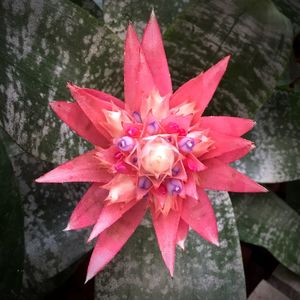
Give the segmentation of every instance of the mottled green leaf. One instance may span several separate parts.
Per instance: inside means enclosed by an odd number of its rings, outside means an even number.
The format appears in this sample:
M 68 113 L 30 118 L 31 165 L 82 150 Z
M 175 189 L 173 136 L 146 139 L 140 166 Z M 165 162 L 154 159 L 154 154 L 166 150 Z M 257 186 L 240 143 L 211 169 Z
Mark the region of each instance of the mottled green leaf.
M 98 0 L 70 0 L 74 3 L 78 5 L 89 12 L 92 15 L 98 19 L 102 24 L 103 22 L 103 13 L 102 8 Z
M 63 231 L 66 226 L 71 213 L 75 205 L 80 199 L 82 194 L 85 189 L 85 185 L 65 184 L 38 184 L 33 180 L 54 167 L 52 164 L 43 162 L 24 152 L 14 143 L 10 142 L 9 152 L 20 193 L 23 202 L 24 212 L 25 257 L 24 264 L 23 289 L 23 295 L 30 294 L 30 299 L 54 287 L 51 281 L 53 278 L 71 266 L 91 248 L 91 245 L 86 244 L 87 235 L 86 231 L 67 232 Z M 61 283 L 62 278 L 55 278 L 55 283 Z
M 232 206 L 227 193 L 210 192 L 209 195 L 215 209 L 220 237 L 220 247 L 211 245 L 206 242 L 194 232 L 190 232 L 188 237 L 185 251 L 177 250 L 174 278 L 172 279 L 163 263 L 151 223 L 147 218 L 117 256 L 96 278 L 96 299 L 214 299 L 245 299 L 244 276 L 238 236 Z
M 242 241 L 265 247 L 268 250 L 284 265 L 295 273 L 300 274 L 300 216 L 281 199 L 274 194 L 270 192 L 261 194 L 235 194 L 231 196 L 238 227 L 239 234 Z
M 297 0 L 273 0 L 276 5 L 280 10 L 284 14 L 291 20 L 294 26 L 294 28 L 296 32 L 300 30 L 300 2 Z
M 103 4 L 104 0 L 93 0 L 93 1 L 102 11 L 103 7 L 104 3 Z
M 0 2 L 0 111 L 3 125 L 5 129 L 17 143 L 37 157 L 54 162 L 59 162 L 72 157 L 87 150 L 88 145 L 58 120 L 48 106 L 49 101 L 70 98 L 66 88 L 67 80 L 83 86 L 95 87 L 119 96 L 122 90 L 122 67 L 123 47 L 116 36 L 104 27 L 99 25 L 98 21 L 76 5 L 66 0 L 55 0 L 45 1 L 23 0 L 15 1 L 5 0 Z
M 291 208 L 292 207 L 300 216 L 300 180 L 296 181 L 287 182 L 286 187 L 286 196 L 285 200 Z
M 0 298 L 8 300 L 11 299 L 17 299 L 21 287 L 23 271 L 24 243 L 23 226 L 23 212 L 22 203 L 19 195 L 18 190 L 10 161 L 8 156 L 2 139 L 0 139 L 0 216 L 0 239 L 1 243 L 0 250 L 0 270 L 1 274 L 0 289 Z
M 295 180 L 300 178 L 300 162 L 299 158 L 300 152 L 300 94 L 292 92 L 276 92 L 272 97 L 259 112 L 255 118 L 257 123 L 256 127 L 250 133 L 247 137 L 256 143 L 257 148 L 247 156 L 235 164 L 239 170 L 245 173 L 257 181 L 266 183 L 270 183 Z
M 283 77 L 279 82 L 278 86 L 282 89 L 295 90 L 300 91 L 300 63 L 299 65 L 300 59 L 300 2 L 297 0 L 274 0 L 276 5 L 282 13 L 286 15 L 291 21 L 293 25 L 294 31 L 293 49 L 289 63 L 289 64 L 285 72 Z
M 167 27 L 189 2 L 191 0 L 153 0 L 149 1 L 129 0 L 124 0 L 120 1 L 116 0 L 106 0 L 103 4 L 104 20 L 106 25 L 119 35 L 120 37 L 124 37 L 125 32 L 129 22 L 132 21 L 134 24 L 139 34 L 141 34 L 150 16 L 152 9 L 154 9 L 160 24 L 161 30 L 164 31 Z
M 290 22 L 284 15 L 280 13 L 270 0 L 235 0 L 215 1 L 193 0 L 188 7 L 175 21 L 165 34 L 168 58 L 174 83 L 176 87 L 210 66 L 226 55 L 231 54 L 232 58 L 227 72 L 206 114 L 227 114 L 248 117 L 254 115 L 264 102 L 269 98 L 278 78 L 283 71 L 288 60 L 291 49 L 292 35 L 292 30 Z

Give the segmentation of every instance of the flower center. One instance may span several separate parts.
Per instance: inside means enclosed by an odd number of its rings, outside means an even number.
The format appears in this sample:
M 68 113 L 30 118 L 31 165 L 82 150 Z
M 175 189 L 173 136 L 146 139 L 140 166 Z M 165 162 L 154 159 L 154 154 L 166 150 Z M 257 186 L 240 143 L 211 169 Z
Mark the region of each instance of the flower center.
M 173 165 L 174 161 L 174 154 L 173 150 L 171 146 L 167 144 L 158 142 L 153 142 L 155 143 L 150 143 L 145 145 L 142 150 L 142 156 L 141 163 L 144 170 L 156 176 L 158 176 L 163 173 L 170 171 Z

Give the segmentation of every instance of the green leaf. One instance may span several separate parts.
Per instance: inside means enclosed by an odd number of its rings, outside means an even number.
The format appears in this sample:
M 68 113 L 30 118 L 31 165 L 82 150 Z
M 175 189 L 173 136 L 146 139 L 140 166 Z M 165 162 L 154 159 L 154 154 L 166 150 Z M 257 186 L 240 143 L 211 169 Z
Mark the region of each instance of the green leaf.
M 85 189 L 84 184 L 39 184 L 34 182 L 34 179 L 53 168 L 53 164 L 43 162 L 24 152 L 14 143 L 10 141 L 9 146 L 9 152 L 22 199 L 24 210 L 25 259 L 24 264 L 23 287 L 23 295 L 30 295 L 30 299 L 41 294 L 62 283 L 66 276 L 56 277 L 68 268 L 72 267 L 78 260 L 91 249 L 92 245 L 86 243 L 88 235 L 87 230 L 67 232 L 63 231 L 67 224 L 71 213 L 75 205 L 80 199 Z
M 61 162 L 83 152 L 88 149 L 88 143 L 82 140 L 65 125 L 61 123 L 48 106 L 48 101 L 55 100 L 70 99 L 69 94 L 66 88 L 66 82 L 71 81 L 83 86 L 95 87 L 119 96 L 122 90 L 122 67 L 123 47 L 120 43 L 119 38 L 106 28 L 99 25 L 98 21 L 76 5 L 66 0 L 43 0 L 39 1 L 31 0 L 10 1 L 5 0 L 0 2 L 0 100 L 0 116 L 5 129 L 21 147 L 30 152 L 36 157 L 54 162 Z
M 236 167 L 242 172 L 246 173 L 255 180 L 264 183 L 270 183 L 295 180 L 300 178 L 300 163 L 299 159 L 300 151 L 300 93 L 288 92 L 276 92 L 273 96 L 264 106 L 259 112 L 256 117 L 257 126 L 246 137 L 255 142 L 257 148 L 247 156 L 240 161 L 235 163 Z
M 300 2 L 297 0 L 274 0 L 274 2 L 281 12 L 289 18 L 293 24 L 294 32 L 293 51 L 290 60 L 289 65 L 284 75 L 283 81 L 282 78 L 279 84 L 280 88 L 293 89 L 299 92 L 300 90 L 300 64 L 299 66 L 300 58 Z
M 160 24 L 163 33 L 167 27 L 187 4 L 191 0 L 153 0 L 149 1 L 129 0 L 124 0 L 120 1 L 116 0 L 106 0 L 103 4 L 104 20 L 106 25 L 112 30 L 117 33 L 120 37 L 124 37 L 125 32 L 129 22 L 132 21 L 139 34 L 141 34 L 149 18 L 153 8 Z
M 300 28 L 300 2 L 297 0 L 273 0 L 276 5 L 282 13 L 288 17 L 292 22 L 294 26 L 296 33 L 299 32 Z
M 300 181 L 290 181 L 292 182 L 287 182 L 286 187 L 286 196 L 285 200 L 291 208 L 292 207 L 300 216 L 300 200 L 299 202 L 300 194 Z
M 253 116 L 265 101 L 269 98 L 278 78 L 283 71 L 288 60 L 291 49 L 292 37 L 292 29 L 289 20 L 279 12 L 270 0 L 235 0 L 215 1 L 193 0 L 190 4 L 168 29 L 165 35 L 168 59 L 170 64 L 173 81 L 176 87 L 203 71 L 226 55 L 231 54 L 232 58 L 227 72 L 206 113 L 211 114 L 225 114 L 246 117 Z
M 300 216 L 281 199 L 274 194 L 270 192 L 261 194 L 235 194 L 231 196 L 236 218 L 239 233 L 241 240 L 250 243 L 264 247 L 272 253 L 278 261 L 295 273 L 300 274 Z
M 96 278 L 96 299 L 112 298 L 137 299 L 240 299 L 245 299 L 245 293 L 244 276 L 238 235 L 231 203 L 227 193 L 219 192 L 208 193 L 216 212 L 220 237 L 220 247 L 210 245 L 194 232 L 190 232 L 186 242 L 185 252 L 178 249 L 175 265 L 175 272 L 172 280 L 163 262 L 150 221 L 146 219 L 118 255 Z
M 89 12 L 92 16 L 96 17 L 102 23 L 104 22 L 103 17 L 103 11 L 101 6 L 100 5 L 100 1 L 95 0 L 72 0 L 70 1 L 78 5 Z
M 0 282 L 0 299 L 17 299 L 20 291 L 22 281 L 23 269 L 24 246 L 23 223 L 23 214 L 22 203 L 18 191 L 11 164 L 2 139 L 0 139 L 0 212 L 1 216 L 0 221 L 0 239 L 1 243 L 0 252 L 0 271 L 2 275 L 2 278 Z

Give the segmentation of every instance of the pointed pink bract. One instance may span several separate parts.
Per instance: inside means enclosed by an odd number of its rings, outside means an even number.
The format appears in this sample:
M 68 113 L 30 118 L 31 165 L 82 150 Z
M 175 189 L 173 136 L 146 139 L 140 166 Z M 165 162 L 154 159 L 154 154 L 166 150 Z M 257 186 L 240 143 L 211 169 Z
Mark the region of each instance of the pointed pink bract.
M 197 200 L 198 198 L 197 186 L 195 178 L 197 177 L 193 174 L 194 173 L 189 174 L 189 175 L 185 184 L 185 191 L 184 191 L 186 196 L 191 197 Z
M 59 166 L 47 173 L 35 180 L 40 183 L 52 183 L 75 182 L 100 182 L 104 183 L 108 182 L 111 178 L 112 174 L 108 173 L 105 169 L 101 168 L 98 160 L 96 156 L 96 149 L 79 156 L 74 159 L 67 162 Z
M 164 48 L 160 30 L 154 13 L 152 13 L 149 21 L 145 29 L 142 41 L 142 46 L 146 60 L 148 64 L 152 74 L 155 83 L 161 96 L 164 96 L 172 93 L 172 85 L 169 70 Z
M 109 144 L 108 140 L 98 131 L 90 120 L 81 109 L 79 105 L 76 103 L 67 102 L 63 101 L 54 101 L 50 102 L 50 106 L 59 117 L 61 119 L 73 130 L 79 135 L 93 144 L 103 147 L 107 147 Z
M 102 209 L 104 204 L 104 200 L 107 196 L 108 192 L 109 191 L 103 190 L 99 184 L 92 184 L 77 205 L 73 212 L 71 216 L 66 230 L 72 230 L 84 228 L 89 226 L 95 224 Z
M 202 117 L 199 121 L 199 128 L 205 129 L 208 128 L 211 130 L 228 135 L 234 136 L 238 137 L 243 135 L 252 129 L 255 124 L 253 120 L 242 118 L 222 116 L 211 116 L 207 117 Z
M 138 111 L 139 107 L 138 108 L 137 89 L 138 71 L 140 59 L 139 57 L 140 49 L 140 43 L 137 36 L 135 31 L 132 25 L 130 24 L 127 31 L 125 43 L 124 60 L 124 87 L 125 105 L 131 112 Z
M 103 232 L 98 239 L 92 254 L 89 264 L 87 273 L 86 282 L 94 276 L 117 254 L 133 233 L 143 218 L 145 214 L 146 210 L 148 204 L 146 200 L 142 200 L 135 206 L 130 210 L 123 215 L 121 219 Z
M 182 219 L 195 231 L 202 237 L 213 244 L 218 245 L 218 231 L 217 224 L 215 216 L 214 211 L 206 194 L 203 190 L 198 189 L 198 195 L 199 201 L 189 197 L 184 200 L 183 203 L 181 215 Z
M 267 189 L 253 181 L 253 180 L 234 169 L 217 159 L 210 159 L 204 162 L 207 167 L 207 169 L 199 173 L 199 186 L 205 189 L 218 190 L 224 191 L 239 192 L 267 192 Z
M 68 85 L 69 88 L 73 97 L 77 102 L 80 107 L 96 128 L 107 140 L 111 140 L 111 136 L 104 128 L 101 123 L 107 122 L 105 116 L 102 110 L 105 109 L 109 110 L 112 109 L 112 105 L 110 102 L 99 99 L 99 98 L 83 89 L 80 88 L 73 85 Z
M 136 106 L 138 107 L 138 111 L 140 110 L 141 104 L 142 102 L 147 101 L 150 96 L 156 89 L 152 75 L 148 65 L 145 58 L 142 48 L 141 47 L 139 56 L 140 58 L 138 69 L 137 80 L 137 93 Z
M 205 72 L 190 80 L 184 84 L 175 92 L 171 98 L 170 102 L 170 106 L 174 107 L 186 102 L 195 103 L 199 115 L 203 115 L 202 114 L 209 103 L 216 89 L 226 70 L 230 56 L 227 56 L 220 61 Z
M 156 215 L 153 209 L 151 209 L 152 217 L 153 222 L 156 235 L 160 250 L 164 261 L 172 277 L 174 273 L 175 252 L 176 248 L 177 234 L 180 217 L 180 211 L 170 210 L 167 215 L 162 214 Z
M 101 91 L 95 89 L 87 88 L 81 88 L 81 90 L 85 92 L 85 93 L 97 98 L 100 100 L 109 102 L 114 104 L 119 107 L 119 108 L 124 109 L 125 105 L 124 102 L 117 98 L 111 95 Z
M 218 155 L 218 160 L 219 160 L 227 164 L 228 164 L 237 160 L 238 160 L 248 154 L 251 150 L 255 148 L 256 147 L 252 144 L 250 144 L 246 146 L 242 148 L 241 148 L 228 152 L 225 153 L 219 156 Z
M 215 147 L 208 152 L 201 156 L 201 160 L 205 160 L 211 158 L 217 157 L 225 153 L 230 152 L 247 147 L 251 148 L 253 144 L 251 141 L 238 137 L 231 136 L 216 132 L 217 131 L 212 131 L 209 133 L 209 137 L 214 141 L 213 147 Z
M 184 243 L 187 237 L 189 230 L 189 225 L 182 219 L 181 218 L 178 227 L 178 229 L 176 239 L 176 244 L 184 250 Z
M 127 203 L 124 203 L 106 204 L 98 216 L 97 221 L 88 239 L 88 241 L 90 241 L 96 237 L 107 228 L 113 224 L 121 218 L 123 214 L 127 212 L 129 210 L 135 205 L 137 205 L 137 202 L 133 200 Z
M 147 62 L 142 48 L 140 45 L 133 27 L 130 24 L 127 33 L 125 46 L 124 67 L 124 81 L 125 89 L 124 91 L 125 95 L 126 107 L 132 112 L 140 112 L 140 107 L 142 102 L 147 100 L 147 99 L 156 88 L 154 82 L 152 75 Z

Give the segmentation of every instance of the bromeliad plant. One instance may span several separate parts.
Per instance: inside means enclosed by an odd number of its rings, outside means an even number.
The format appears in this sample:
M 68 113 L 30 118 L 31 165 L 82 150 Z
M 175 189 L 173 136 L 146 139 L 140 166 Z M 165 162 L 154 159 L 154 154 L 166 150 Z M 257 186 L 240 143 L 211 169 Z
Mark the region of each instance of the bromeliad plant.
M 83 88 L 67 84 L 76 103 L 58 101 L 52 102 L 51 107 L 59 117 L 83 138 L 95 145 L 95 149 L 80 156 L 60 166 L 37 179 L 38 183 L 69 182 L 93 182 L 75 209 L 65 230 L 78 229 L 94 225 L 88 241 L 98 237 L 88 268 L 87 280 L 93 277 L 116 255 L 136 229 L 149 207 L 163 259 L 172 277 L 174 272 L 175 252 L 176 244 L 183 248 L 190 227 L 210 243 L 218 245 L 218 232 L 216 220 L 210 201 L 205 191 L 207 189 L 237 192 L 266 192 L 267 190 L 227 164 L 241 158 L 254 148 L 253 143 L 240 137 L 253 128 L 255 124 L 252 120 L 225 116 L 209 117 L 202 116 L 214 93 L 227 67 L 229 55 L 205 72 L 190 80 L 173 93 L 168 66 L 159 27 L 153 13 L 140 43 L 131 24 L 128 28 L 125 45 L 124 72 L 125 103 L 110 95 L 93 89 Z

